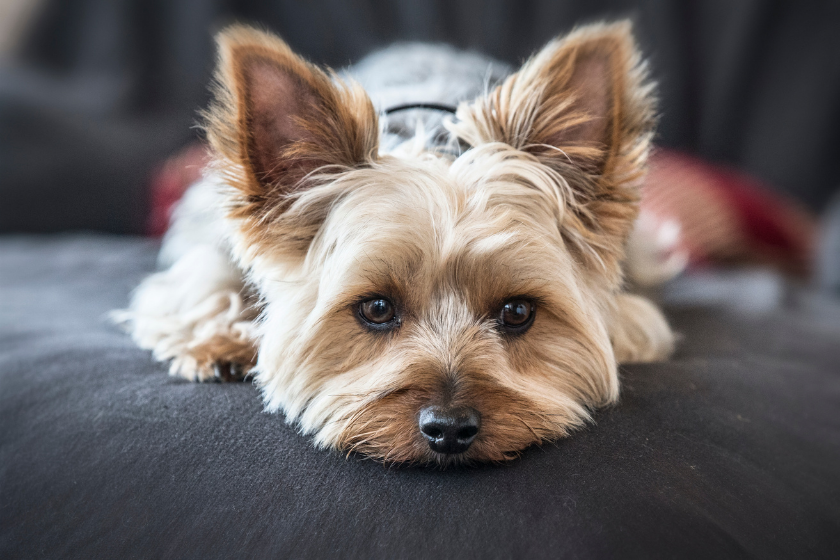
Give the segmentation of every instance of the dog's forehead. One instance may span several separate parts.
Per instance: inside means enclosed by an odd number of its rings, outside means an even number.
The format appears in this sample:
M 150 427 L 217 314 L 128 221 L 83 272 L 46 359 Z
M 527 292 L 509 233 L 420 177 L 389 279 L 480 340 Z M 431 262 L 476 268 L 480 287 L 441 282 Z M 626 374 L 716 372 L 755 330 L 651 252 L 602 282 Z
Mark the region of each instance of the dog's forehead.
M 345 193 L 341 200 L 333 206 L 322 231 L 323 242 L 351 251 L 359 244 L 377 243 L 387 246 L 403 246 L 407 252 L 435 249 L 441 258 L 458 251 L 503 249 L 506 243 L 519 239 L 549 238 L 555 244 L 559 239 L 559 228 L 548 202 L 539 192 L 516 184 L 515 180 L 499 181 L 482 181 L 449 172 L 450 168 L 446 160 L 408 163 L 396 161 L 380 168 L 361 170 L 344 177 Z
M 548 271 L 568 265 L 560 233 L 552 214 L 539 194 L 514 184 L 469 184 L 451 173 L 446 165 L 414 165 L 394 165 L 382 170 L 370 170 L 345 178 L 350 183 L 345 198 L 333 207 L 318 244 L 326 274 L 338 290 L 377 291 L 400 287 L 414 291 L 449 289 L 498 292 L 529 291 L 537 284 L 544 282 Z
M 556 210 L 557 202 L 536 189 L 522 184 L 513 173 L 484 172 L 478 161 L 465 173 L 463 167 L 453 166 L 451 159 L 430 156 L 417 162 L 392 158 L 377 166 L 348 173 L 340 180 L 344 189 L 344 195 L 338 204 L 334 205 L 325 228 L 330 234 L 344 238 L 349 233 L 362 237 L 376 237 L 384 230 L 395 235 L 404 230 L 415 237 L 442 239 L 448 234 L 464 240 L 486 237 L 494 232 L 536 230 L 531 234 L 555 237 L 559 233 Z

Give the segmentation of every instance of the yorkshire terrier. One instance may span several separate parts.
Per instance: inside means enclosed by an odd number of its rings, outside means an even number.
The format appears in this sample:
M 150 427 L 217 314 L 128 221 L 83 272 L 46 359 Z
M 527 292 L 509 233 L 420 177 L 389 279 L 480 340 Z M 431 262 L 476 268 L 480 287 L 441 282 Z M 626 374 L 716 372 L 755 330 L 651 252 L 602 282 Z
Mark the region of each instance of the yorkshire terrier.
M 355 68 L 359 79 L 322 69 L 300 58 L 278 36 L 239 25 L 221 32 L 214 102 L 203 117 L 212 157 L 204 179 L 190 188 L 175 213 L 160 255 L 167 269 L 144 280 L 122 317 L 138 345 L 171 362 L 171 373 L 200 381 L 251 376 L 261 390 L 268 411 L 280 411 L 320 446 L 358 452 L 386 462 L 447 464 L 510 460 L 530 445 L 562 437 L 586 423 L 595 409 L 618 401 L 618 363 L 666 359 L 675 341 L 662 312 L 648 300 L 627 292 L 623 270 L 639 206 L 639 191 L 655 125 L 655 94 L 628 23 L 587 25 L 552 41 L 513 74 L 478 55 L 435 46 L 407 45 L 374 56 Z M 419 103 L 384 116 L 383 100 Z M 455 115 L 443 114 L 437 105 L 458 103 Z

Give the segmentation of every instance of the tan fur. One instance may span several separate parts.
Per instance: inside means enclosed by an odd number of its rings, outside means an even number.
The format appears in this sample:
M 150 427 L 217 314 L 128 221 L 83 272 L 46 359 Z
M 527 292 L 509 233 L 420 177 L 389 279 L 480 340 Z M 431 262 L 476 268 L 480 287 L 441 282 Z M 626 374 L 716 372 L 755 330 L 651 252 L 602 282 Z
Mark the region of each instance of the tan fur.
M 233 26 L 218 36 L 219 56 L 215 102 L 205 114 L 207 137 L 216 155 L 216 170 L 234 190 L 231 202 L 233 217 L 241 218 L 250 235 L 250 242 L 255 249 L 264 243 L 298 247 L 303 251 L 323 218 L 324 209 L 316 209 L 309 229 L 298 225 L 292 233 L 281 227 L 264 227 L 277 219 L 304 178 L 314 171 L 336 173 L 372 159 L 376 153 L 378 142 L 378 118 L 370 100 L 358 84 L 345 84 L 333 73 L 325 72 L 295 55 L 283 41 L 268 33 L 242 26 Z M 256 123 L 265 121 L 287 130 L 283 138 L 268 139 L 269 159 L 261 168 L 255 142 Z M 300 99 L 299 107 L 282 107 L 282 101 Z M 271 103 L 281 104 L 280 111 L 272 111 Z M 281 111 L 289 108 L 300 109 L 292 114 Z M 273 83 L 265 74 L 277 76 Z M 253 95 L 254 90 L 260 91 L 261 96 Z
M 472 145 L 496 141 L 503 142 L 536 156 L 541 163 L 557 171 L 569 186 L 565 201 L 570 212 L 563 222 L 564 235 L 582 258 L 598 269 L 615 287 L 619 284 L 625 243 L 638 212 L 638 187 L 648 155 L 654 122 L 654 98 L 651 84 L 646 81 L 647 72 L 632 39 L 629 22 L 615 24 L 586 26 L 553 41 L 489 95 L 459 108 L 459 122 L 451 129 Z
M 377 117 L 364 91 L 301 60 L 277 37 L 237 26 L 221 34 L 217 102 L 207 115 L 207 131 L 215 152 L 214 170 L 223 177 L 229 252 L 260 300 L 261 315 L 248 335 L 259 351 L 254 375 L 270 411 L 281 411 L 321 446 L 361 452 L 388 462 L 463 462 L 507 460 L 531 444 L 565 436 L 589 420 L 592 410 L 616 402 L 619 392 L 617 361 L 666 359 L 674 340 L 662 314 L 649 301 L 621 292 L 624 248 L 637 211 L 637 183 L 644 170 L 653 123 L 653 96 L 627 24 L 584 27 L 550 44 L 495 90 L 461 107 L 450 129 L 473 147 L 456 159 L 431 152 L 377 154 Z M 471 448 L 458 456 L 432 452 L 417 430 L 419 409 L 430 404 L 465 405 L 481 412 L 481 429 Z M 372 332 L 357 317 L 360 301 L 377 294 L 396 302 L 400 326 L 387 332 Z M 537 302 L 534 324 L 519 336 L 501 332 L 497 319 L 504 302 L 519 295 Z M 218 355 L 228 361 L 231 346 L 219 343 Z
M 170 361 L 170 373 L 201 381 L 214 378 L 216 363 L 239 363 L 246 372 L 255 364 L 258 351 L 253 333 L 258 310 L 253 304 L 251 295 L 243 283 L 241 273 L 229 264 L 228 259 L 212 246 L 198 245 L 179 258 L 171 268 L 148 277 L 134 293 L 130 309 L 113 313 L 114 320 L 128 326 L 135 341 L 142 347 L 152 349 L 157 360 Z

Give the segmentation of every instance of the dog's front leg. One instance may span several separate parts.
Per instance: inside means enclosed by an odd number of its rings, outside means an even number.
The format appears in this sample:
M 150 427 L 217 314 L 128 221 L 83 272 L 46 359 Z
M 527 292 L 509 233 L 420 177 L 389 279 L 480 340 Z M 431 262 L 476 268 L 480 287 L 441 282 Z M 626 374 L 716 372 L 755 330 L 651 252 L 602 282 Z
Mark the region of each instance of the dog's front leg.
M 240 271 L 215 246 L 199 245 L 187 252 L 168 269 L 150 276 L 139 286 L 132 299 L 129 309 L 117 312 L 115 318 L 125 325 L 138 345 L 152 351 L 155 358 L 161 361 L 171 361 L 170 373 L 198 381 L 216 380 L 231 381 L 244 378 L 256 361 L 256 348 L 253 321 L 257 312 L 248 302 L 248 295 Z
M 675 337 L 662 312 L 650 301 L 640 296 L 624 293 L 616 296 L 612 319 L 609 326 L 610 337 L 617 362 L 621 363 L 658 361 L 667 359 L 674 350 Z

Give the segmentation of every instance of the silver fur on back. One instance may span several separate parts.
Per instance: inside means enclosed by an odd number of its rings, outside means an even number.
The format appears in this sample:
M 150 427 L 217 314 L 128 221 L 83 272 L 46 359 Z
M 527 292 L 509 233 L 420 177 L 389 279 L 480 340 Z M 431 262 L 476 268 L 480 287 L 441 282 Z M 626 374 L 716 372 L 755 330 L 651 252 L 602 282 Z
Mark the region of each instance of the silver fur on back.
M 380 150 L 385 153 L 393 150 L 397 145 L 414 136 L 418 123 L 422 126 L 429 142 L 438 146 L 447 142 L 447 132 L 440 126 L 449 113 L 432 110 L 415 109 L 403 111 L 385 117 L 384 112 L 387 108 L 410 103 L 436 103 L 456 106 L 459 102 L 475 98 L 485 93 L 512 72 L 511 67 L 502 62 L 478 53 L 459 50 L 447 45 L 418 43 L 398 43 L 368 55 L 357 64 L 344 71 L 360 83 L 370 95 L 376 109 L 383 113 L 382 122 L 383 132 Z

